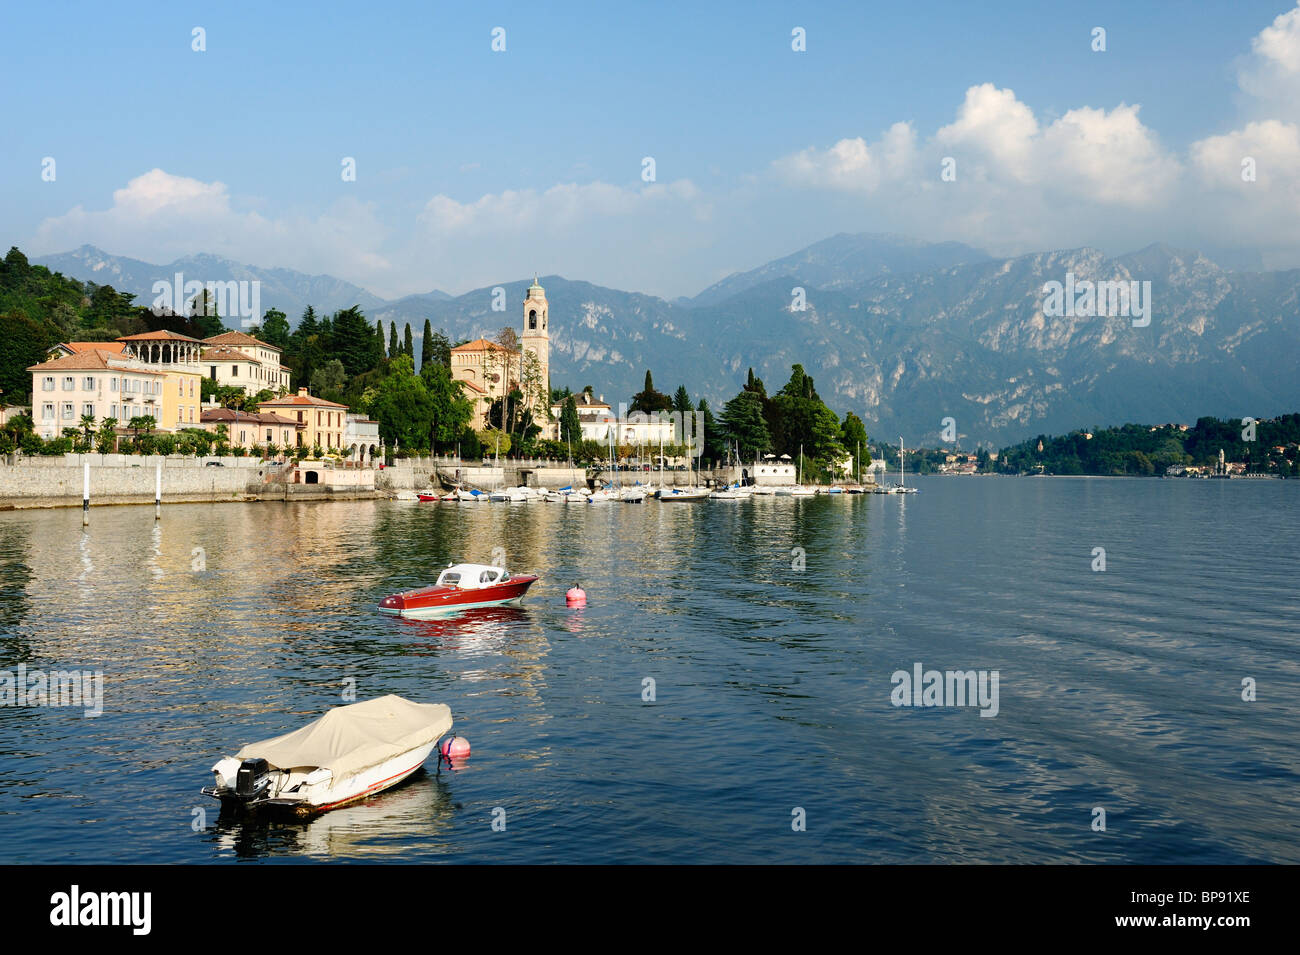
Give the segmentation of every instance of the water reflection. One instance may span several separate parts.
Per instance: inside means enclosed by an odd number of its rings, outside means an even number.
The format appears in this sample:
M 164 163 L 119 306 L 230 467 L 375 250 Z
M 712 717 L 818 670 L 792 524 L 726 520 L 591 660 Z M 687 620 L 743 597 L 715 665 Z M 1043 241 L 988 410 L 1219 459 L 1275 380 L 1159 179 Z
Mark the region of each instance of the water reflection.
M 459 807 L 455 802 L 446 775 L 438 775 L 423 768 L 399 786 L 352 805 L 331 810 L 304 822 L 257 815 L 242 815 L 223 809 L 207 840 L 216 850 L 245 860 L 288 854 L 351 859 L 406 855 L 417 849 L 423 853 L 449 850 L 450 844 L 443 834 Z
M 0 513 L 0 665 L 104 668 L 106 714 L 92 721 L 55 709 L 0 709 L 0 852 L 10 859 L 59 861 L 75 831 L 81 859 L 127 862 L 313 856 L 418 859 L 435 852 L 496 861 L 594 861 L 629 856 L 705 861 L 987 861 L 1054 862 L 1300 861 L 1300 803 L 1292 764 L 1300 690 L 1294 621 L 1299 614 L 1296 482 L 1070 482 L 930 478 L 918 496 L 767 498 L 725 504 L 614 506 L 405 506 L 386 503 L 170 505 L 156 524 L 150 507 L 97 509 L 83 532 L 78 509 Z M 340 702 L 344 678 L 354 678 L 360 698 L 390 693 L 451 705 L 457 731 L 476 746 L 473 771 L 416 780 L 373 801 L 302 824 L 219 826 L 205 843 L 145 792 L 192 793 L 231 745 L 292 730 Z M 383 595 L 430 583 L 448 561 L 488 561 L 499 546 L 510 569 L 541 574 L 520 608 L 494 608 L 431 621 L 396 620 L 375 611 Z M 932 667 L 1000 669 L 1003 707 L 995 720 L 968 710 L 898 710 L 889 703 L 891 671 L 919 660 Z M 488 840 L 453 821 L 451 797 L 472 806 L 515 806 L 510 840 Z M 1076 839 L 1079 813 L 1097 801 L 1140 807 L 1119 839 Z M 813 778 L 829 835 L 793 843 L 778 835 Z M 1268 706 L 1243 704 L 1236 679 L 1268 674 Z M 1082 538 L 1107 544 L 1110 572 L 1092 574 Z M 587 608 L 566 608 L 563 592 L 576 581 L 589 593 Z M 1250 527 L 1224 559 L 1223 526 Z M 657 701 L 641 700 L 644 677 L 657 680 Z M 805 570 L 792 569 L 792 548 L 806 551 Z M 726 823 L 702 831 L 725 805 Z

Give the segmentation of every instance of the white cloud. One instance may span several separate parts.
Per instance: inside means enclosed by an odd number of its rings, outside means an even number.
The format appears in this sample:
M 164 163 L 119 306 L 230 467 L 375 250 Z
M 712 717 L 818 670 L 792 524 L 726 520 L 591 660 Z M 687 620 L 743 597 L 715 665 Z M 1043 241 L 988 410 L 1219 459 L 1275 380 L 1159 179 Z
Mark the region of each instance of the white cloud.
M 1297 96 L 1300 92 L 1300 5 L 1293 9 L 1276 17 L 1271 25 L 1262 30 L 1252 41 L 1251 55 L 1244 60 L 1238 73 L 1238 82 L 1241 89 L 1256 101 L 1256 105 L 1285 111 L 1285 115 L 1293 117 L 1298 107 Z
M 671 209 L 677 214 L 693 214 L 692 205 L 700 202 L 700 191 L 687 179 L 666 184 L 653 183 L 634 189 L 601 182 L 557 184 L 542 192 L 531 190 L 508 190 L 463 203 L 442 194 L 436 195 L 425 204 L 419 219 L 431 235 L 449 237 L 456 234 L 488 234 L 505 229 L 526 229 L 571 230 L 602 220 L 628 218 Z
M 205 182 L 155 168 L 133 179 L 113 193 L 112 205 L 103 210 L 88 210 L 81 205 L 41 223 L 31 244 L 34 254 L 60 252 L 88 243 L 114 253 L 162 264 L 194 252 L 207 252 L 262 266 L 283 266 L 313 273 L 326 272 L 357 281 L 383 281 L 393 267 L 379 249 L 386 232 L 371 206 L 350 198 L 337 200 L 316 216 L 292 214 L 277 218 L 237 208 L 224 182 Z
M 789 182 L 850 191 L 873 192 L 884 184 L 904 178 L 915 161 L 916 137 L 910 123 L 897 122 L 874 144 L 868 144 L 863 138 L 843 139 L 827 150 L 810 147 L 800 152 L 778 160 L 775 165 L 782 176 Z

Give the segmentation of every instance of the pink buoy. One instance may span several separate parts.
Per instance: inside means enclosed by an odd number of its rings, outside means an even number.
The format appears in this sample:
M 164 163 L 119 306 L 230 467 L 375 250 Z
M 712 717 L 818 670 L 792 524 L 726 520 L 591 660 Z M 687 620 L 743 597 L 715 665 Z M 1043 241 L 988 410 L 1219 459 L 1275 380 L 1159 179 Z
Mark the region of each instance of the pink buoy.
M 449 763 L 454 759 L 463 759 L 470 756 L 471 748 L 467 739 L 458 736 L 444 741 L 440 747 L 440 753 Z
M 575 584 L 573 587 L 566 592 L 566 604 L 571 607 L 585 607 L 587 597 L 585 592 Z

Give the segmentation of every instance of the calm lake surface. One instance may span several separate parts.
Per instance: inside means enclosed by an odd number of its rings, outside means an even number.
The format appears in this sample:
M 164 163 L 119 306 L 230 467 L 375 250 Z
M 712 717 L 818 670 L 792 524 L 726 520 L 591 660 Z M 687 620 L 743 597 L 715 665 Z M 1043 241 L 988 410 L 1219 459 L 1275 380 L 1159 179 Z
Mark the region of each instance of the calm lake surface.
M 57 707 L 0 707 L 0 862 L 199 863 L 306 860 L 504 862 L 1084 862 L 1197 863 L 1300 862 L 1300 789 L 1298 785 L 1300 482 L 1097 479 L 925 478 L 912 498 L 869 496 L 631 505 L 338 503 L 167 505 L 157 526 L 150 507 L 96 508 L 84 532 L 79 509 L 0 513 L 0 669 L 103 669 L 104 715 Z M 361 700 L 388 693 L 448 705 L 474 756 L 455 771 L 427 769 L 399 788 L 307 823 L 238 824 L 218 817 L 218 803 L 199 795 L 214 762 L 249 741 L 293 730 L 338 704 L 350 678 Z M 502 546 L 510 569 L 542 574 L 522 607 L 433 622 L 394 621 L 373 609 L 382 595 L 429 582 L 451 560 L 487 561 Z M 894 707 L 892 673 L 924 669 L 999 671 L 998 715 L 987 719 L 976 706 Z M 567 610 L 563 592 L 577 580 L 590 594 L 586 609 Z M 1242 701 L 1244 678 L 1256 680 L 1257 701 Z M 1106 571 L 1092 571 L 1094 547 L 1105 548 Z M 1106 832 L 1093 831 L 1094 808 L 1105 809 Z M 207 570 L 191 570 L 195 547 L 204 549 Z M 492 830 L 494 808 L 505 809 L 506 831 Z M 806 832 L 791 828 L 796 807 L 806 814 Z M 642 701 L 645 678 L 654 679 L 655 701 Z

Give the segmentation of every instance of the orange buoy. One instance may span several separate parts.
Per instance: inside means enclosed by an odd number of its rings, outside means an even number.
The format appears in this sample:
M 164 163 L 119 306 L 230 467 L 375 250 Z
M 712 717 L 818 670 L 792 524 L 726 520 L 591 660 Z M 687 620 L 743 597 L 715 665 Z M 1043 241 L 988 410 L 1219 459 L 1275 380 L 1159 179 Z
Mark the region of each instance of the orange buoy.
M 585 607 L 587 597 L 585 592 L 576 584 L 566 592 L 566 604 L 571 607 Z

